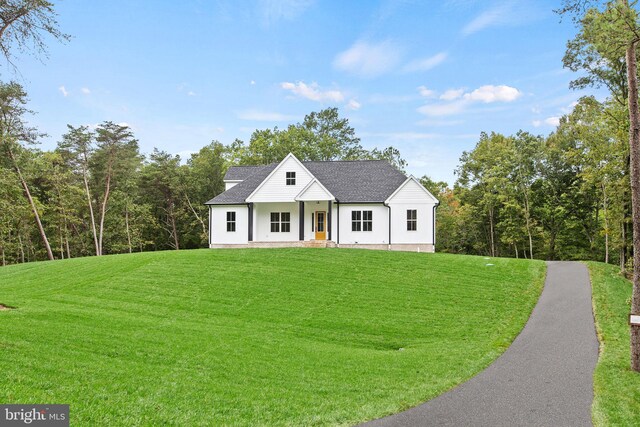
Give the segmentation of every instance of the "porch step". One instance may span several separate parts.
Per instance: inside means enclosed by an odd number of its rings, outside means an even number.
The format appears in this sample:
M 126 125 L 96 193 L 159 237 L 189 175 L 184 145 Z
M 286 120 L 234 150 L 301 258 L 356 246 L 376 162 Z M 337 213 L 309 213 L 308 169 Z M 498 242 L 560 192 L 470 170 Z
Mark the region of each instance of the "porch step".
M 323 240 L 311 240 L 309 241 L 304 241 L 303 246 L 309 248 L 331 248 L 335 247 L 335 243 L 333 241 Z

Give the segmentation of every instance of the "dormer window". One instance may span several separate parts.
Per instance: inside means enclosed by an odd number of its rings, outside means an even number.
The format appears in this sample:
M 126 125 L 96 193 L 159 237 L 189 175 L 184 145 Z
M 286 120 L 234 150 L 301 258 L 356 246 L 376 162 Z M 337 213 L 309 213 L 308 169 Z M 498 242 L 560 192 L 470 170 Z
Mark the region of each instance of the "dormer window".
M 296 185 L 296 172 L 286 172 L 286 184 L 287 186 L 292 185 Z

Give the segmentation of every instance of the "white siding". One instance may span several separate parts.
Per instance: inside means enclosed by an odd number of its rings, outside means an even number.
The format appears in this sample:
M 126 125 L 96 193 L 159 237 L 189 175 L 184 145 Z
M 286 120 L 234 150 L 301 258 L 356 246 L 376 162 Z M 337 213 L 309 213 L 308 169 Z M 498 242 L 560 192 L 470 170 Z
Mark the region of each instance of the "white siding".
M 288 156 L 283 161 L 257 190 L 248 200 L 252 202 L 293 202 L 295 198 L 309 183 L 314 177 L 292 156 Z M 287 186 L 286 183 L 286 172 L 296 172 L 296 184 Z
M 211 223 L 210 238 L 211 244 L 246 244 L 248 241 L 248 209 L 246 205 L 231 205 L 229 206 L 215 205 L 210 207 Z M 236 212 L 236 232 L 227 232 L 226 213 L 230 211 Z
M 318 182 L 314 180 L 308 188 L 296 198 L 299 200 L 306 201 L 317 201 L 324 200 L 322 201 L 332 200 L 333 196 L 328 193 Z
M 434 244 L 434 223 L 433 219 L 434 207 L 438 201 L 417 182 L 413 179 L 410 179 L 390 198 L 388 203 L 391 209 L 391 244 Z M 407 210 L 417 210 L 417 226 L 415 231 L 411 231 L 407 230 Z
M 435 203 L 436 201 L 421 185 L 412 179 L 406 182 L 399 191 L 395 193 L 389 202 L 398 203 L 412 203 L 416 202 L 427 203 Z
M 420 201 L 421 203 L 416 202 L 410 203 L 390 203 L 391 211 L 391 227 L 392 231 L 391 244 L 408 244 L 412 243 L 427 244 L 433 244 L 433 211 L 434 203 L 427 203 Z M 417 229 L 414 231 L 407 231 L 407 210 L 417 210 Z
M 339 244 L 388 244 L 389 232 L 389 226 L 388 207 L 381 204 L 353 204 L 355 205 L 340 204 L 339 209 Z M 367 210 L 372 211 L 372 231 L 352 231 L 352 211 L 362 211 Z M 334 220 L 334 227 L 333 240 L 337 239 L 335 226 L 336 222 Z
M 299 241 L 299 215 L 298 202 L 290 203 L 258 203 L 254 204 L 254 241 Z M 290 232 L 271 232 L 270 212 L 290 212 Z
M 225 191 L 230 189 L 236 185 L 242 181 L 235 182 L 237 181 L 225 181 Z

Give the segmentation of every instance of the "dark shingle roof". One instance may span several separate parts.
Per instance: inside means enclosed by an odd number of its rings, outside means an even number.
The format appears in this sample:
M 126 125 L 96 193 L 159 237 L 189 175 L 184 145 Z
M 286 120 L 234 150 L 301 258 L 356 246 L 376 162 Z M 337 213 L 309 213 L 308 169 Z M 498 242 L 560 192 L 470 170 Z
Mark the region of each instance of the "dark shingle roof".
M 301 162 L 334 196 L 340 203 L 357 202 L 384 202 L 407 178 L 404 174 L 396 169 L 389 162 L 382 160 L 370 160 L 366 161 L 341 161 Z M 244 179 L 240 183 L 210 200 L 205 204 L 241 204 L 246 203 L 246 198 L 252 193 L 277 165 L 276 163 L 265 166 L 235 166 L 228 169 L 225 180 Z
M 330 191 L 339 202 L 383 202 L 407 179 L 405 175 L 392 166 L 389 162 L 382 160 L 376 161 L 344 161 L 322 162 L 303 162 L 304 166 Z
M 246 199 L 271 172 L 277 165 L 276 163 L 264 166 L 251 166 L 252 172 L 245 180 L 222 193 L 205 203 L 206 205 L 227 204 L 242 204 L 246 202 Z
M 224 177 L 224 181 L 243 181 L 257 171 L 265 166 L 231 166 L 227 171 Z

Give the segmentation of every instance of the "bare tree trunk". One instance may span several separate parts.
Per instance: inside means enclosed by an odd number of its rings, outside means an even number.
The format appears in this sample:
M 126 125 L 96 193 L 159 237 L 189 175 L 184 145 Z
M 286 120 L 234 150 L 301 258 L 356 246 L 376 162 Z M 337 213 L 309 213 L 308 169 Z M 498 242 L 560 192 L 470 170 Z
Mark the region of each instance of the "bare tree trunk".
M 6 262 L 5 253 L 4 247 L 0 247 L 0 251 L 2 262 L 2 266 L 6 266 Z
M 514 244 L 516 258 L 518 259 L 519 258 L 518 253 L 518 249 L 517 244 Z
M 491 248 L 490 246 L 491 252 L 491 256 L 494 257 L 496 256 L 495 251 L 494 234 L 493 213 L 493 206 L 489 211 L 490 231 L 490 242 Z
M 526 227 L 528 236 L 529 244 L 529 248 L 530 258 L 533 259 L 533 255 L 532 234 L 531 230 L 530 211 L 528 193 L 526 190 L 522 190 L 524 191 L 525 203 L 525 209 Z
M 625 259 L 626 252 L 626 235 L 625 231 L 626 229 L 624 221 L 624 213 L 623 215 L 623 221 L 621 225 L 621 236 L 622 244 L 620 248 L 620 273 L 622 274 L 626 273 L 625 272 L 626 257 Z
M 98 243 L 99 255 L 102 255 L 103 251 L 103 241 L 104 223 L 109 196 L 110 192 L 111 172 L 111 168 L 109 166 L 107 177 L 105 188 L 105 192 L 101 208 L 101 213 L 99 233 L 99 239 Z
M 97 256 L 101 255 L 101 245 L 99 245 L 96 229 L 95 219 L 93 209 L 90 193 L 87 177 L 87 173 L 86 168 L 83 163 L 83 177 L 88 206 L 89 208 L 91 222 L 93 237 L 95 245 L 96 253 Z M 85 165 L 86 164 L 87 161 L 85 153 L 84 158 Z
M 128 206 L 125 206 L 125 218 L 126 232 L 128 243 L 129 253 L 132 253 L 132 246 L 130 233 L 129 220 Z
M 638 109 L 637 61 L 636 54 L 637 40 L 634 40 L 628 47 L 626 51 L 627 75 L 629 91 L 628 97 L 630 125 L 629 136 L 631 162 L 631 183 L 633 230 L 633 286 L 631 306 L 631 314 L 640 316 L 640 113 Z M 632 370 L 640 372 L 640 325 L 632 325 L 630 327 L 631 366 Z
M 62 230 L 60 227 L 59 230 L 60 248 L 59 246 L 60 254 L 60 259 L 64 259 L 64 240 Z
M 19 246 L 21 258 L 21 263 L 25 263 L 25 255 L 24 248 L 21 236 L 20 237 L 20 232 L 18 232 L 18 236 Z
M 172 232 L 174 239 L 175 250 L 179 250 L 179 242 L 176 224 L 174 212 L 174 205 L 173 201 L 170 201 L 170 208 L 169 212 L 172 229 Z
M 71 259 L 69 240 L 69 229 L 67 223 L 66 217 L 65 216 L 64 235 L 64 239 L 65 247 L 67 255 L 67 259 Z
M 205 235 L 207 235 L 207 230 L 206 226 L 204 222 L 192 205 L 190 201 L 190 199 L 186 193 L 185 194 L 185 198 L 188 204 L 188 205 L 196 218 L 200 223 L 202 227 L 204 236 Z
M 13 165 L 16 172 L 22 185 L 25 195 L 30 205 L 36 220 L 40 235 L 44 243 L 47 254 L 49 260 L 55 260 L 48 240 L 44 229 L 41 222 L 40 217 L 32 197 L 25 179 L 24 178 L 18 165 L 16 160 L 10 147 L 8 147 L 8 153 Z

